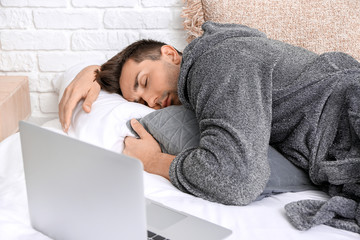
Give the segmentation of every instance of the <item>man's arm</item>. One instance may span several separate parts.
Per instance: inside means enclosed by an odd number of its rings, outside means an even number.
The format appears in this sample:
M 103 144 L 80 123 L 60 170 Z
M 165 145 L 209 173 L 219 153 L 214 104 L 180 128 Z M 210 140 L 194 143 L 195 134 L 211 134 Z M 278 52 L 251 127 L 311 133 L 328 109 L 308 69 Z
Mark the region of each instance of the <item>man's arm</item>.
M 87 67 L 80 71 L 74 79 L 65 90 L 61 100 L 59 104 L 59 118 L 64 132 L 67 132 L 69 128 L 73 111 L 76 106 L 81 99 L 85 99 L 83 104 L 83 108 L 85 112 L 90 112 L 92 104 L 97 98 L 100 92 L 101 87 L 95 80 L 95 71 L 101 68 L 97 65 L 92 65 Z
M 125 145 L 123 152 L 125 154 L 141 160 L 144 166 L 144 170 L 150 173 L 156 174 L 164 177 L 169 180 L 169 170 L 171 163 L 175 157 L 174 155 L 166 154 L 161 152 L 161 149 L 158 143 L 145 129 L 137 120 L 133 119 L 132 118 L 131 123 L 132 128 L 136 131 L 140 138 L 139 139 L 132 137 L 126 137 L 124 141 Z

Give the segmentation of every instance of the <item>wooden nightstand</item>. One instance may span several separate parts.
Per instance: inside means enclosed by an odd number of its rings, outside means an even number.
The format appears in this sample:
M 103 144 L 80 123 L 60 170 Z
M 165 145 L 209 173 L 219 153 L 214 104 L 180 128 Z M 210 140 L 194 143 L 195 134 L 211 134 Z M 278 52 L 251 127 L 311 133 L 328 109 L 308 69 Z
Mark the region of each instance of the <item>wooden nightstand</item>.
M 0 141 L 1 141 L 10 135 L 18 131 L 18 121 L 27 119 L 31 113 L 30 100 L 28 78 L 24 76 L 0 76 Z

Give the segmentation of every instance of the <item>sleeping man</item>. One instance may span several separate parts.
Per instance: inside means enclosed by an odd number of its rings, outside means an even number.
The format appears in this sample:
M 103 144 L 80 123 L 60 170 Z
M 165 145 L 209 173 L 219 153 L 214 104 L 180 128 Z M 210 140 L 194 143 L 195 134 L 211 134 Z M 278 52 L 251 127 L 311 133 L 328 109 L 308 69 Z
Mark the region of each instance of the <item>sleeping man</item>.
M 274 147 L 293 163 L 309 172 L 310 178 L 314 183 L 322 186 L 333 195 L 342 195 L 358 201 L 360 197 L 358 185 L 360 179 L 360 63 L 350 56 L 343 53 L 327 53 L 319 55 L 304 49 L 271 39 L 257 30 L 240 25 L 207 22 L 203 25 L 204 35 L 194 40 L 187 46 L 182 54 L 169 45 L 151 40 L 142 40 L 132 44 L 101 66 L 90 66 L 82 70 L 68 87 L 59 105 L 59 116 L 65 132 L 68 129 L 73 109 L 80 100 L 86 98 L 83 107 L 85 111 L 89 111 L 101 88 L 107 91 L 119 93 L 127 100 L 144 104 L 155 109 L 161 109 L 171 105 L 182 105 L 195 113 L 200 132 L 199 147 L 184 150 L 176 156 L 162 152 L 156 140 L 135 119 L 130 123 L 140 138 L 126 137 L 124 153 L 141 160 L 146 171 L 168 178 L 180 190 L 208 200 L 230 205 L 245 205 L 251 203 L 262 193 L 269 178 L 270 172 L 267 154 L 269 144 Z

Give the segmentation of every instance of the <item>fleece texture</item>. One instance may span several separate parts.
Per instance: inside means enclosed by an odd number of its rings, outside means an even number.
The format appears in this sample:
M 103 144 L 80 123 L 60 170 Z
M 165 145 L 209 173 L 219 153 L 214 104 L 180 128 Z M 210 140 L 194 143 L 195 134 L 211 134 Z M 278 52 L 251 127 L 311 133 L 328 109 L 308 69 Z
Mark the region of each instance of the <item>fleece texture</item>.
M 359 201 L 360 163 L 360 63 L 344 53 L 335 52 L 318 55 L 307 50 L 274 40 L 269 39 L 260 31 L 241 25 L 206 22 L 203 26 L 204 35 L 191 42 L 184 51 L 178 86 L 179 97 L 184 106 L 194 111 L 199 124 L 200 134 L 200 142 L 198 147 L 185 150 L 176 156 L 170 167 L 170 178 L 173 184 L 181 190 L 209 200 L 225 204 L 244 205 L 251 203 L 261 194 L 269 178 L 270 171 L 267 159 L 267 152 L 269 143 L 296 165 L 308 171 L 312 181 L 321 186 L 334 196 L 341 196 Z
M 269 39 L 262 33 L 257 30 L 240 25 L 228 24 L 224 25 L 208 22 L 203 25 L 204 35 L 190 43 L 184 51 L 178 86 L 179 97 L 184 106 L 194 111 L 198 122 L 201 136 L 199 147 L 181 152 L 173 161 L 170 170 L 170 177 L 173 184 L 182 190 L 203 198 L 225 204 L 246 205 L 255 200 L 263 191 L 269 178 L 270 170 L 267 158 L 268 147 L 271 135 L 273 113 L 272 106 L 274 88 L 279 89 L 287 85 L 296 84 L 296 80 L 309 63 L 313 62 L 318 55 L 303 49 Z

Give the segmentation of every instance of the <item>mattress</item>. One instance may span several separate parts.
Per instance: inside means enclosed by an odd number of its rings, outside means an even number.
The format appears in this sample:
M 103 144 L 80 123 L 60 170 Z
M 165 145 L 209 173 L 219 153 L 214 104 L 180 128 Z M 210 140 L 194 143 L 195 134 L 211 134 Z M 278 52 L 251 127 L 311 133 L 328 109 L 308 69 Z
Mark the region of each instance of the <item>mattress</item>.
M 227 238 L 228 240 L 243 239 L 255 240 L 266 239 L 307 240 L 332 239 L 342 240 L 359 239 L 359 235 L 355 233 L 342 230 L 323 225 L 317 226 L 307 231 L 300 231 L 294 228 L 287 219 L 284 208 L 287 203 L 304 199 L 325 200 L 329 198 L 325 193 L 315 190 L 311 190 L 294 193 L 285 193 L 274 195 L 252 203 L 247 206 L 228 206 L 204 200 L 182 192 L 173 186 L 169 181 L 162 177 L 144 172 L 145 197 L 157 201 L 167 206 L 196 216 L 230 229 L 234 232 Z M 19 132 L 7 138 L 0 143 L 0 239 L 9 240 L 15 239 L 28 240 L 44 240 L 49 238 L 31 227 L 28 210 Z M 51 128 L 56 131 L 60 131 L 60 122 L 56 119 L 45 124 L 44 127 Z

